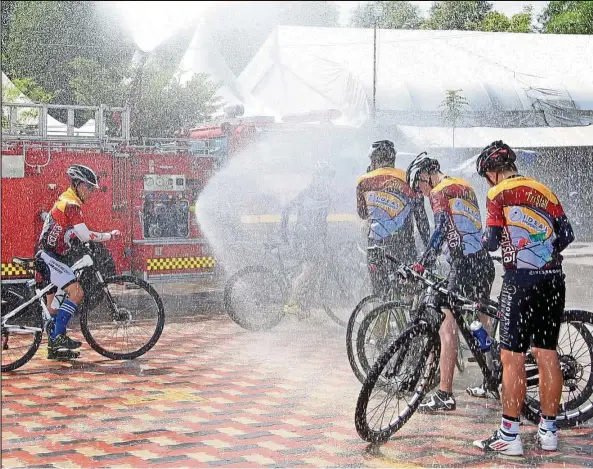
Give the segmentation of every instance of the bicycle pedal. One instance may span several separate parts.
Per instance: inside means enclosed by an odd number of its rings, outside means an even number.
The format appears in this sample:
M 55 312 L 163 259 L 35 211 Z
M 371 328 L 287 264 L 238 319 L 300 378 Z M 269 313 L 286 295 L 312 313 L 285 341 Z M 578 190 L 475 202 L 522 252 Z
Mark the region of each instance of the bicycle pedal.
M 477 361 L 475 357 L 471 356 L 467 358 L 467 361 L 471 363 L 475 363 Z

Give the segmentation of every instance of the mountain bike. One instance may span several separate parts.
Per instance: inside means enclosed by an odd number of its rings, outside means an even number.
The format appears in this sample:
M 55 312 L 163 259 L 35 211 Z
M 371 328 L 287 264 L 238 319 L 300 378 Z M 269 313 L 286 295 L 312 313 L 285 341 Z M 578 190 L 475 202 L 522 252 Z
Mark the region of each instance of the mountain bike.
M 434 281 L 414 271 L 408 266 L 403 265 L 398 269 L 402 276 L 422 282 L 426 287 L 418 306 L 418 312 L 411 325 L 397 337 L 377 360 L 368 374 L 357 401 L 355 416 L 355 427 L 362 440 L 375 444 L 384 443 L 409 420 L 425 396 L 439 367 L 440 345 L 439 329 L 445 314 L 428 304 L 434 293 L 447 295 L 453 306 L 451 310 L 459 329 L 483 375 L 485 389 L 499 395 L 502 376 L 499 345 L 494 338 L 499 325 L 498 303 L 491 300 L 478 302 L 448 291 L 442 282 Z M 593 312 L 568 308 L 563 314 L 557 351 L 563 376 L 563 390 L 561 403 L 557 418 L 557 424 L 560 428 L 578 425 L 593 417 L 593 371 Z M 526 356 L 527 393 L 522 410 L 523 416 L 528 420 L 535 423 L 539 422 L 539 379 L 537 363 L 529 350 Z M 494 320 L 491 350 L 483 353 L 468 324 L 479 312 L 485 314 Z M 396 403 L 396 408 L 388 410 L 389 405 Z M 405 402 L 400 406 L 400 399 Z
M 384 293 L 380 295 L 372 294 L 365 297 L 358 303 L 351 315 L 347 326 L 346 341 L 347 353 L 350 365 L 359 382 L 364 383 L 367 374 L 375 360 L 383 351 L 409 324 L 411 319 L 410 311 L 415 309 L 413 305 L 419 292 L 417 288 L 408 286 L 404 299 L 399 299 L 402 288 L 396 289 L 395 271 L 386 268 L 385 247 L 372 246 L 366 249 L 371 253 L 369 257 L 371 263 L 370 268 L 375 268 L 385 280 L 382 287 Z M 463 372 L 465 368 L 460 338 L 458 333 L 458 353 L 456 364 L 459 371 Z M 435 270 L 442 272 L 443 268 L 440 264 L 435 266 Z M 435 280 L 443 277 L 434 276 Z
M 274 269 L 263 265 L 251 265 L 244 267 L 231 276 L 225 285 L 224 296 L 225 309 L 233 321 L 245 329 L 253 331 L 272 329 L 284 318 L 284 305 L 287 303 L 293 281 L 300 272 L 300 264 L 287 266 L 280 251 L 280 243 L 270 242 L 264 246 L 274 256 L 277 265 Z M 329 254 L 319 260 L 320 264 L 308 289 L 310 293 L 305 298 L 303 308 L 307 310 L 320 306 L 335 323 L 345 328 L 351 306 L 356 302 L 355 291 L 357 290 L 338 268 L 333 255 Z
M 165 324 L 164 306 L 157 292 L 146 282 L 133 276 L 119 275 L 104 278 L 98 270 L 91 248 L 87 243 L 84 247 L 85 255 L 71 266 L 84 289 L 85 296 L 80 308 L 80 329 L 87 343 L 98 353 L 112 360 L 129 360 L 142 356 L 155 346 L 161 335 Z M 1 345 L 2 372 L 11 371 L 23 366 L 35 355 L 41 343 L 44 330 L 48 333 L 53 329 L 53 319 L 46 305 L 46 296 L 57 288 L 51 283 L 46 285 L 33 279 L 28 281 L 25 290 L 8 285 L 2 287 Z M 30 271 L 35 270 L 36 259 L 15 257 L 13 262 Z M 55 297 L 63 302 L 64 296 L 58 291 Z

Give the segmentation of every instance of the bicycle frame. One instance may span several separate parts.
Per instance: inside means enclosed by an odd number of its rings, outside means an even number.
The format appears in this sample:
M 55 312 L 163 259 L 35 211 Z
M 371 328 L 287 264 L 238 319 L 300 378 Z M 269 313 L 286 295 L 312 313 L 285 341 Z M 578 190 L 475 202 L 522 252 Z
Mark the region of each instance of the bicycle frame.
M 44 299 L 45 295 L 56 286 L 50 282 L 47 286 L 42 289 L 35 288 L 35 295 L 30 299 L 13 310 L 6 315 L 2 317 L 2 325 L 6 327 L 16 327 L 20 330 L 31 332 L 38 332 L 43 329 L 33 327 L 23 326 L 8 326 L 7 321 L 38 300 L 42 308 L 43 323 L 45 328 L 46 322 L 52 319 Z M 74 272 L 78 272 L 85 268 L 93 266 L 94 262 L 92 258 L 89 254 L 86 254 L 71 267 Z M 35 280 L 31 280 L 26 283 L 30 288 L 34 287 L 36 284 Z M 100 275 L 99 271 L 95 272 Z

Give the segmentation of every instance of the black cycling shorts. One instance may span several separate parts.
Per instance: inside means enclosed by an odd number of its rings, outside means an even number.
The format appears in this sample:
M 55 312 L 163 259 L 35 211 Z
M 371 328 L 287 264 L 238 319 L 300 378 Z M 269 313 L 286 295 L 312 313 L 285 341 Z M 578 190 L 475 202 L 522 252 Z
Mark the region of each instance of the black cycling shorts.
M 505 279 L 501 290 L 499 307 L 500 327 L 500 344 L 502 349 L 524 354 L 530 346 L 551 350 L 556 350 L 560 326 L 565 304 L 565 286 L 564 275 L 560 273 L 546 276 L 536 283 L 525 285 L 518 285 Z
M 447 290 L 477 301 L 483 298 L 489 299 L 490 294 L 495 275 L 495 269 L 492 259 L 485 252 L 450 261 L 451 267 L 447 279 Z

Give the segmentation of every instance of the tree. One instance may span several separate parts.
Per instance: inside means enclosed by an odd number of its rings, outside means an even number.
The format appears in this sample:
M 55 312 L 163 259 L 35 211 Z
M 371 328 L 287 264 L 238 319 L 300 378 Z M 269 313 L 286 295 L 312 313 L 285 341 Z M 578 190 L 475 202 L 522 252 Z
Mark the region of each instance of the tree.
M 139 118 L 134 127 L 133 137 L 172 137 L 174 131 L 193 126 L 205 120 L 220 107 L 220 98 L 214 96 L 219 85 L 214 83 L 204 74 L 197 74 L 182 86 L 177 79 L 172 79 L 168 70 L 163 70 L 155 63 L 145 65 L 142 75 L 142 86 L 138 101 L 131 104 L 136 107 Z M 69 63 L 72 73 L 70 81 L 71 94 L 75 97 L 77 104 L 95 106 L 102 104 L 120 106 L 125 102 L 131 91 L 132 82 L 126 78 L 133 74 L 129 67 L 103 67 L 96 61 L 83 58 L 76 58 Z
M 480 24 L 492 9 L 492 3 L 485 1 L 434 1 L 429 11 L 429 17 L 422 25 L 422 29 L 453 30 L 477 30 Z
M 593 1 L 550 1 L 538 19 L 541 25 L 542 32 L 556 34 L 593 34 Z
M 115 18 L 107 16 L 99 2 L 69 1 L 29 1 L 17 2 L 12 17 L 6 52 L 7 61 L 3 65 L 9 77 L 29 77 L 45 89 L 56 94 L 62 104 L 74 103 L 68 84 L 71 71 L 65 65 L 76 57 L 84 57 L 97 61 L 102 65 L 124 64 L 131 58 L 134 48 L 132 40 Z
M 533 31 L 532 24 L 533 7 L 529 5 L 525 7 L 522 13 L 513 15 L 510 19 L 505 15 L 497 11 L 490 11 L 480 23 L 477 29 L 481 31 L 502 32 L 528 33 Z
M 358 5 L 353 12 L 349 22 L 351 27 L 373 28 L 375 22 L 374 11 L 377 4 L 381 4 L 383 9 L 383 13 L 377 24 L 379 28 L 390 29 L 419 29 L 422 22 L 419 7 L 407 1 L 376 1 Z
M 455 146 L 454 137 L 457 125 L 464 112 L 464 108 L 468 107 L 468 103 L 465 97 L 461 95 L 462 89 L 456 90 L 446 90 L 446 94 L 445 98 L 439 106 L 440 109 L 442 107 L 441 116 L 446 125 L 452 127 L 453 147 Z

